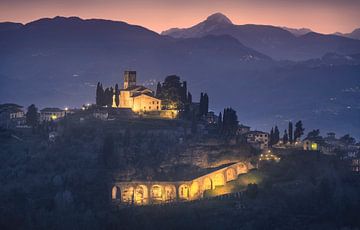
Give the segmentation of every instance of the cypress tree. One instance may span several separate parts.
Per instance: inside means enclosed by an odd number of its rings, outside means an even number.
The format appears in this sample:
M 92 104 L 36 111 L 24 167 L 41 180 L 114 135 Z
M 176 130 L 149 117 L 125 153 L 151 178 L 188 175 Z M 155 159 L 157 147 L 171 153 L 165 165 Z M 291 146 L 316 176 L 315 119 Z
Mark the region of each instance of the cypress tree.
M 188 94 L 187 99 L 189 104 L 193 103 L 192 102 L 192 95 L 189 91 Z
M 209 108 L 209 98 L 206 92 L 204 95 L 204 100 L 203 98 L 204 102 L 204 112 L 203 110 L 205 116 L 206 115 L 207 115 Z
M 304 133 L 305 128 L 304 130 L 302 122 L 300 119 L 295 125 L 294 138 L 295 141 L 296 139 L 301 138 L 301 137 Z
M 271 147 L 274 143 L 274 130 L 272 126 L 270 133 L 270 137 L 269 140 L 270 138 L 269 144 Z
M 289 139 L 288 136 L 287 130 L 285 128 L 283 138 L 283 143 L 286 144 L 287 144 Z
M 275 126 L 274 133 L 274 143 L 272 144 L 277 144 L 279 142 L 280 138 L 280 134 L 279 130 L 277 126 Z
M 292 144 L 293 142 L 293 126 L 292 122 L 289 122 L 288 131 L 289 143 Z
M 34 104 L 31 104 L 28 108 L 26 115 L 26 124 L 30 126 L 35 127 L 39 124 L 38 114 L 38 110 Z
M 156 97 L 160 98 L 161 100 L 162 96 L 162 91 L 161 84 L 159 81 L 157 84 L 156 93 Z
M 119 101 L 120 103 L 119 99 L 120 91 L 117 83 L 115 86 L 115 103 L 118 108 L 119 105 Z

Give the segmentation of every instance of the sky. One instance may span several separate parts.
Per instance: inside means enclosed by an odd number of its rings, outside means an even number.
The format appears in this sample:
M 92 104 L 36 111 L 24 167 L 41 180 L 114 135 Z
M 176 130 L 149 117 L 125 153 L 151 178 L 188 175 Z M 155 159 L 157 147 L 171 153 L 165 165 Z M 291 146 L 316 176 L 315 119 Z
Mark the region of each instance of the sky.
M 0 0 L 0 21 L 8 21 L 26 23 L 44 17 L 67 16 L 78 16 L 85 19 L 92 18 L 101 18 L 127 22 L 131 24 L 137 24 L 158 32 L 171 28 L 176 27 L 184 28 L 189 27 L 203 20 L 212 13 L 220 12 L 226 15 L 232 20 L 234 24 L 262 24 L 280 26 L 285 26 L 293 28 L 309 28 L 316 32 L 325 33 L 341 32 L 346 33 L 360 27 L 360 0 L 180 0 L 133 0 L 129 1 L 121 0 Z

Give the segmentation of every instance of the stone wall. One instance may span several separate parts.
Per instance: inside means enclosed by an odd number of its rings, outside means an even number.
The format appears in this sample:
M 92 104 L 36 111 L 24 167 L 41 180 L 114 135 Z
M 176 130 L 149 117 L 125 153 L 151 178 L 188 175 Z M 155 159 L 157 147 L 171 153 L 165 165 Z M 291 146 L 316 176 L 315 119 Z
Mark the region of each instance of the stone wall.
M 246 173 L 254 167 L 248 162 L 239 162 L 235 163 L 189 181 L 176 181 L 172 182 L 168 181 L 143 181 L 121 182 L 116 182 L 112 185 L 110 194 L 112 202 L 116 203 L 132 205 L 143 205 L 164 203 L 171 202 L 193 200 L 199 199 L 203 197 L 205 191 L 208 190 L 214 189 L 218 186 L 222 186 L 231 181 L 237 179 L 238 175 Z

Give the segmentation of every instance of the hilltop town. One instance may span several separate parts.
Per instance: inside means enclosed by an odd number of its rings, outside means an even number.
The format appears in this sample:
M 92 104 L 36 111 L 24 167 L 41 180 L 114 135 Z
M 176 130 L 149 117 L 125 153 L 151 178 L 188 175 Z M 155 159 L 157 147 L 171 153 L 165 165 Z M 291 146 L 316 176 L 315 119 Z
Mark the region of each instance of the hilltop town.
M 23 106 L 9 103 L 0 105 L 0 133 L 2 166 L 0 170 L 4 208 L 9 206 L 7 199 L 15 190 L 20 198 L 29 197 L 30 201 L 21 201 L 31 210 L 39 208 L 31 217 L 40 223 L 45 211 L 50 209 L 48 218 L 55 218 L 61 213 L 68 211 L 69 223 L 73 224 L 71 215 L 84 217 L 84 223 L 91 222 L 98 224 L 106 218 L 118 218 L 123 222 L 130 213 L 147 212 L 146 207 L 163 206 L 170 213 L 183 210 L 188 205 L 196 210 L 203 210 L 214 204 L 220 213 L 228 213 L 240 209 L 255 215 L 263 207 L 259 203 L 275 205 L 271 202 L 276 193 L 291 194 L 319 192 L 318 200 L 328 202 L 321 194 L 335 183 L 341 183 L 342 177 L 358 177 L 360 170 L 360 145 L 350 134 L 337 138 L 335 133 L 328 133 L 324 138 L 319 131 L 308 128 L 300 120 L 289 123 L 282 134 L 276 124 L 272 130 L 254 130 L 239 120 L 237 112 L 231 108 L 225 108 L 219 114 L 209 110 L 212 96 L 202 92 L 198 103 L 187 89 L 187 82 L 175 75 L 168 76 L 153 89 L 138 84 L 136 71 L 125 71 L 120 84 L 108 87 L 99 82 L 94 93 L 95 104 L 85 104 L 78 108 L 43 108 L 39 110 L 33 103 L 25 111 Z M 116 212 L 104 218 L 94 209 L 103 212 L 111 210 Z M 9 210 L 9 217 L 18 216 L 18 210 Z M 73 210 L 74 204 L 82 206 L 81 210 Z M 340 199 L 351 195 L 343 191 Z M 80 213 L 89 211 L 89 216 L 85 217 Z M 355 186 L 344 182 L 343 186 Z M 26 227 L 29 220 L 23 220 Z M 325 209 L 319 204 L 318 210 Z M 143 209 L 131 209 L 136 206 Z M 229 202 L 236 202 L 229 207 Z

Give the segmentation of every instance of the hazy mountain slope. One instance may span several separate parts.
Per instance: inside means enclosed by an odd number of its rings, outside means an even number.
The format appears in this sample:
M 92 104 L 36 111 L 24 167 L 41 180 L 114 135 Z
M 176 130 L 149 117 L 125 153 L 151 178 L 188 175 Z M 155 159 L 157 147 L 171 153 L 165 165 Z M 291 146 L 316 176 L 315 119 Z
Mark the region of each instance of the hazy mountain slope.
M 358 28 L 354 30 L 350 33 L 343 33 L 337 32 L 333 34 L 336 35 L 350 38 L 355 39 L 356 39 L 360 40 L 360 28 Z
M 162 34 L 178 38 L 200 37 L 211 34 L 218 35 L 225 34 L 233 36 L 243 44 L 258 51 L 276 59 L 303 60 L 320 57 L 328 52 L 334 52 L 342 54 L 356 53 L 360 52 L 360 41 L 333 35 L 325 35 L 312 32 L 301 36 L 296 36 L 286 30 L 279 27 L 263 25 L 233 25 L 230 20 L 226 20 L 226 16 L 219 13 L 217 14 L 210 16 L 204 21 L 194 26 L 187 29 L 171 29 L 163 32 Z M 216 20 L 212 20 L 215 15 Z

